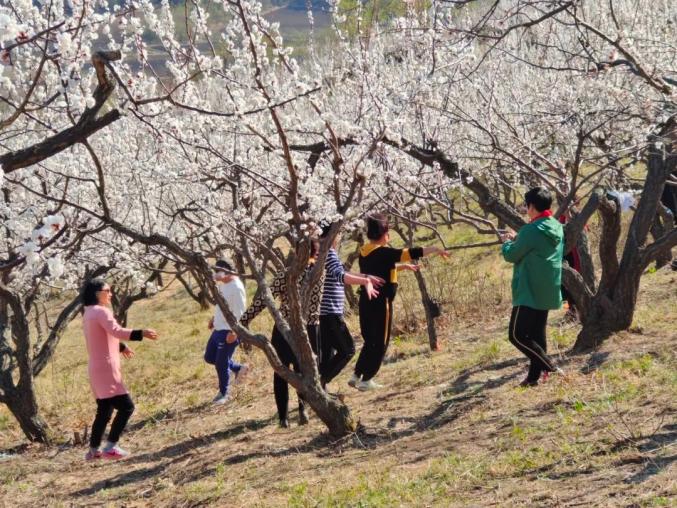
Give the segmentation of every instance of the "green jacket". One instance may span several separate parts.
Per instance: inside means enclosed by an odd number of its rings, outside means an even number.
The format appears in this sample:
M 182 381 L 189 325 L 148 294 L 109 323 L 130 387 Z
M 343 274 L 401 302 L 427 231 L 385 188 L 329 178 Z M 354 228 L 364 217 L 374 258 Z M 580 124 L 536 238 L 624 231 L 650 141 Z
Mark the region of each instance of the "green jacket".
M 563 250 L 564 246 L 562 225 L 552 217 L 546 217 L 525 225 L 520 229 L 514 241 L 505 242 L 502 247 L 502 253 L 505 260 L 514 264 L 512 284 L 512 294 L 513 306 L 526 306 L 540 310 L 557 309 L 561 307 L 561 279 Z

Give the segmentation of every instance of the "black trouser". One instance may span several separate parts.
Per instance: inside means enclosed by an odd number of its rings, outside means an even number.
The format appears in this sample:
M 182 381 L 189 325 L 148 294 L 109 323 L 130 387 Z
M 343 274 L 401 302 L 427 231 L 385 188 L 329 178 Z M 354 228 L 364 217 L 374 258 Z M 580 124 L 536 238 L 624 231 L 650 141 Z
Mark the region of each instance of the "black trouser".
M 339 374 L 355 354 L 355 346 L 354 341 L 346 325 L 342 315 L 338 314 L 320 315 L 320 349 L 321 353 L 320 362 L 320 373 L 324 384 L 328 383 Z
M 108 437 L 108 441 L 112 443 L 117 443 L 125 427 L 135 408 L 134 404 L 129 394 L 125 394 L 103 399 L 96 399 L 97 405 L 97 410 L 95 419 L 92 427 L 90 439 L 90 447 L 97 448 L 100 446 L 104 432 L 111 418 L 113 410 L 118 410 L 112 424 Z
M 509 341 L 531 360 L 530 366 L 527 377 L 527 381 L 532 382 L 538 381 L 542 371 L 552 372 L 556 368 L 547 355 L 546 336 L 546 327 L 548 314 L 548 310 L 540 310 L 525 306 L 513 307 L 509 327 Z
M 360 292 L 359 307 L 360 328 L 364 343 L 355 367 L 355 374 L 362 377 L 363 382 L 369 380 L 377 374 L 380 368 L 389 344 L 392 319 L 392 299 L 381 297 L 370 300 L 363 290 Z
M 280 360 L 286 367 L 292 367 L 295 372 L 300 372 L 300 368 L 299 363 L 290 346 L 276 327 L 275 327 L 272 334 L 271 343 L 275 349 Z M 289 389 L 288 383 L 282 377 L 275 373 L 273 382 L 274 394 L 278 412 L 279 420 L 285 420 L 288 418 L 288 411 Z M 319 358 L 318 329 L 318 325 L 309 325 L 307 329 L 312 349 Z M 303 400 L 299 395 L 299 410 L 302 411 L 306 408 Z

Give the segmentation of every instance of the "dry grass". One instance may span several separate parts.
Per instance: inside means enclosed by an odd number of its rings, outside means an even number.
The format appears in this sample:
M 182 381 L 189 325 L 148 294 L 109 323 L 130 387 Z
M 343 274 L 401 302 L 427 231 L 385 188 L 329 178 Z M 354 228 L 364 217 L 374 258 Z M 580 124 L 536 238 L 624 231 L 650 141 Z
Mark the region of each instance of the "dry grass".
M 527 364 L 504 339 L 509 307 L 506 268 L 495 253 L 467 253 L 444 265 L 436 261 L 428 268 L 433 294 L 452 295 L 440 324 L 444 351 L 432 354 L 426 348 L 425 327 L 408 316 L 419 312 L 411 278 L 403 286 L 396 311 L 402 319 L 379 378 L 387 387 L 377 393 L 359 393 L 345 386 L 349 368 L 329 389 L 342 392 L 364 426 L 357 434 L 334 443 L 315 417 L 307 427 L 297 427 L 294 414 L 291 430 L 276 428 L 270 369 L 257 351 L 246 358 L 255 368 L 249 383 L 237 389 L 235 402 L 219 409 L 207 404 L 216 390 L 215 373 L 201 361 L 209 312 L 201 312 L 179 291 L 171 291 L 134 307 L 129 323 L 156 327 L 162 335 L 161 342 L 136 345 L 137 357 L 125 363 L 125 377 L 138 407 L 124 441 L 135 455 L 122 463 L 84 464 L 84 447 L 69 444 L 72 435 L 90 423 L 94 408 L 86 378 L 86 365 L 79 323 L 74 323 L 38 384 L 41 406 L 63 445 L 47 449 L 32 445 L 0 463 L 0 505 L 27 506 L 109 505 L 114 506 L 375 506 L 673 506 L 677 492 L 674 443 L 677 432 L 674 403 L 677 385 L 674 355 L 677 276 L 665 270 L 645 276 L 633 331 L 616 335 L 593 355 L 562 359 L 571 379 L 553 379 L 537 389 L 514 389 Z M 562 311 L 550 317 L 550 349 L 558 356 L 575 340 L 576 328 L 562 322 Z M 12 421 L 0 410 L 0 442 L 5 449 L 22 440 Z M 271 320 L 263 315 L 254 327 L 268 331 Z M 475 271 L 468 269 L 474 256 L 484 256 Z

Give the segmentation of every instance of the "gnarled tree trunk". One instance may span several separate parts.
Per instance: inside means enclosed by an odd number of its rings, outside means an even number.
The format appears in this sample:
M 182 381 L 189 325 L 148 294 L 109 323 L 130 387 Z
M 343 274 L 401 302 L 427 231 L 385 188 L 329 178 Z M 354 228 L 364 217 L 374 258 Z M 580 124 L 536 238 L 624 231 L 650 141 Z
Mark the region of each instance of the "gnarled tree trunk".
M 24 434 L 28 440 L 47 444 L 50 442 L 49 427 L 39 414 L 39 410 L 35 394 L 34 387 L 31 379 L 30 386 L 20 384 L 15 389 L 11 389 L 0 398 L 0 402 L 5 403 L 12 414 L 16 419 L 20 426 Z M 7 386 L 4 382 L 3 385 Z
M 580 276 L 576 277 L 571 270 L 565 270 L 565 286 L 573 288 L 574 298 L 580 297 L 579 309 L 583 326 L 572 349 L 576 352 L 588 351 L 595 348 L 613 333 L 630 327 L 633 320 L 641 277 L 647 266 L 670 250 L 677 242 L 677 227 L 665 232 L 649 246 L 644 245 L 654 223 L 662 191 L 669 174 L 674 170 L 677 163 L 677 123 L 673 116 L 658 138 L 653 139 L 648 149 L 647 175 L 639 203 L 630 225 L 627 239 L 620 261 L 616 250 L 621 231 L 621 217 L 620 204 L 605 197 L 601 198 L 599 210 L 602 218 L 602 233 L 599 252 L 602 271 L 598 289 L 595 293 L 586 285 Z
M 439 345 L 435 321 L 436 316 L 434 310 L 435 305 L 431 298 L 430 298 L 424 276 L 420 271 L 414 272 L 414 273 L 421 295 L 421 299 L 425 314 L 430 348 L 433 351 L 438 351 L 440 347 Z

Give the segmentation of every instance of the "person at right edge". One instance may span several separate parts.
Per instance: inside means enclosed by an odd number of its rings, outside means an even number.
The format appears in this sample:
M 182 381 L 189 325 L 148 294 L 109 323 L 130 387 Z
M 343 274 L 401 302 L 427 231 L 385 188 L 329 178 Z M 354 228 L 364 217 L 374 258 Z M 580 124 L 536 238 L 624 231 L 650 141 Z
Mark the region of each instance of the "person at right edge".
M 505 260 L 513 264 L 512 293 L 512 302 L 513 306 L 509 326 L 509 341 L 520 351 L 530 359 L 530 365 L 527 376 L 519 385 L 523 387 L 537 386 L 543 372 L 545 378 L 551 372 L 561 372 L 547 355 L 546 336 L 546 327 L 549 310 L 559 309 L 562 305 L 561 278 L 564 243 L 563 227 L 552 215 L 550 210 L 552 203 L 551 193 L 543 187 L 534 187 L 525 194 L 525 203 L 530 222 L 522 227 L 517 234 L 511 231 L 503 235 L 502 253 Z
M 377 298 L 371 298 L 363 288 L 360 292 L 359 303 L 359 313 L 360 327 L 364 343 L 356 364 L 354 374 L 347 384 L 364 392 L 382 387 L 377 383 L 372 379 L 379 371 L 389 344 L 393 311 L 393 302 L 397 289 L 397 270 L 417 271 L 419 266 L 407 262 L 426 256 L 436 254 L 446 258 L 449 253 L 441 247 L 433 246 L 400 249 L 389 247 L 389 227 L 387 217 L 383 214 L 377 213 L 367 217 L 367 238 L 371 241 L 360 248 L 359 259 L 360 272 L 365 275 L 378 277 L 386 281 L 381 287 Z

